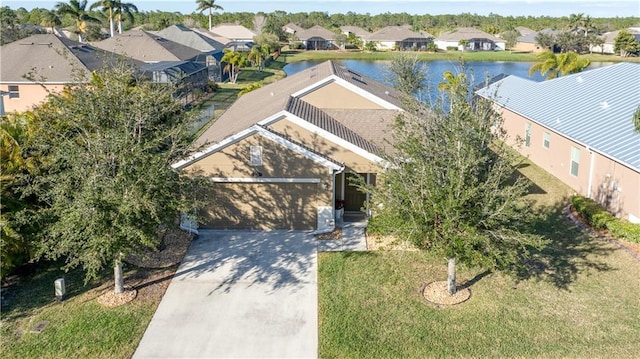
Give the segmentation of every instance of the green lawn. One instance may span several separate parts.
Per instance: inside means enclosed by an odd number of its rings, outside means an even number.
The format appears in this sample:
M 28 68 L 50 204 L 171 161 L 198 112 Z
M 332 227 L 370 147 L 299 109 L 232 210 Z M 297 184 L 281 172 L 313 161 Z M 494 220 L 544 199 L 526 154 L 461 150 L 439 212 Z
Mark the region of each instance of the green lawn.
M 485 272 L 477 268 L 459 268 L 459 283 L 471 285 L 472 295 L 470 300 L 458 306 L 439 308 L 426 302 L 419 291 L 425 283 L 446 279 L 446 260 L 421 252 L 384 251 L 369 253 L 322 253 L 319 257 L 319 353 L 321 358 L 338 358 L 521 357 L 529 358 L 586 357 L 635 358 L 640 352 L 640 343 L 637 339 L 640 328 L 640 261 L 629 253 L 606 241 L 591 239 L 562 218 L 562 210 L 571 191 L 539 168 L 530 164 L 521 169 L 522 173 L 534 181 L 530 197 L 538 202 L 534 209 L 539 219 L 531 227 L 553 241 L 548 248 L 534 256 L 530 271 L 512 275 Z
M 65 273 L 58 269 L 59 265 L 40 265 L 29 273 L 20 274 L 18 283 L 3 289 L 2 312 L 2 326 L 0 330 L 0 358 L 130 358 L 135 350 L 166 288 L 167 280 L 175 269 L 161 270 L 128 270 L 125 284 L 138 287 L 138 297 L 132 302 L 126 305 L 111 309 L 103 307 L 97 303 L 96 298 L 105 290 L 112 290 L 113 282 L 105 283 L 94 282 L 84 286 L 82 273 L 77 270 Z M 68 294 L 67 298 L 59 303 L 54 300 L 53 280 L 61 277 L 65 278 Z M 43 321 L 49 322 L 48 326 L 39 334 L 31 333 L 31 329 Z M 158 282 L 151 282 L 152 278 Z
M 492 52 L 471 52 L 443 51 L 438 53 L 420 52 L 409 52 L 412 54 L 416 54 L 420 60 L 428 61 L 443 60 L 452 60 L 457 61 L 462 58 L 466 61 L 515 61 L 536 62 L 535 54 L 504 51 Z M 390 60 L 397 52 L 386 51 L 382 52 L 344 51 L 315 51 L 289 50 L 282 53 L 283 61 L 289 63 L 301 61 L 312 61 L 335 60 L 347 59 L 364 60 Z M 593 62 L 618 62 L 623 61 L 640 62 L 640 57 L 622 58 L 618 56 L 611 55 L 589 54 L 582 55 Z

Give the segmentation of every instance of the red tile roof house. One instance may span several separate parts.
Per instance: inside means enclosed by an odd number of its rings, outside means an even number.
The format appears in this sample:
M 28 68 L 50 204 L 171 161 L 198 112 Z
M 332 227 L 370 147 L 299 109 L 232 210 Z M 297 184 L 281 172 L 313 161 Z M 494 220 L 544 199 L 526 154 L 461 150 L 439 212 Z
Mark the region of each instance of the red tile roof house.
M 83 70 L 87 74 L 121 60 L 138 67 L 142 62 L 124 58 L 118 54 L 98 49 L 88 44 L 81 43 L 51 34 L 38 34 L 3 45 L 0 49 L 0 91 L 4 92 L 0 98 L 3 110 L 7 112 L 20 112 L 28 110 L 34 106 L 46 101 L 50 92 L 59 92 L 67 85 L 74 83 L 79 79 L 73 74 Z M 30 73 L 33 78 L 27 78 Z
M 619 63 L 614 65 L 599 68 L 538 83 L 511 75 L 477 92 L 481 96 L 491 99 L 500 107 L 504 121 L 504 128 L 515 142 L 516 136 L 525 140 L 518 151 L 582 195 L 592 198 L 607 208 L 616 215 L 636 223 L 640 222 L 640 134 L 634 130 L 633 117 L 640 105 L 640 63 Z
M 328 61 L 242 96 L 196 140 L 197 144 L 206 146 L 204 151 L 173 165 L 174 167 L 208 179 L 212 185 L 193 195 L 209 203 L 200 216 L 200 227 L 210 228 L 333 230 L 335 223 L 336 201 L 344 202 L 344 210 L 358 212 L 367 204 L 367 196 L 351 184 L 350 177 L 358 176 L 375 185 L 376 176 L 386 163 L 381 156 L 392 124 L 401 110 L 398 94 L 394 89 L 352 71 L 334 62 Z

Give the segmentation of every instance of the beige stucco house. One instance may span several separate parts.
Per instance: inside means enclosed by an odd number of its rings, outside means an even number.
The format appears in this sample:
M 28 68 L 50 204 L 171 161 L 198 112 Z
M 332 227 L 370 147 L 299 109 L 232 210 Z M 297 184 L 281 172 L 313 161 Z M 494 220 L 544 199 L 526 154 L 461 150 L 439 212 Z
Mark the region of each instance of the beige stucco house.
M 200 217 L 200 226 L 218 228 L 331 230 L 335 223 L 336 203 L 344 203 L 344 210 L 358 212 L 366 205 L 367 197 L 354 186 L 350 179 L 357 175 L 372 185 L 385 163 L 380 153 L 385 150 L 390 127 L 401 110 L 398 94 L 394 89 L 352 71 L 334 62 L 328 61 L 267 86 L 244 95 L 205 131 L 196 142 L 206 149 L 173 166 L 194 175 L 207 178 L 212 185 L 193 195 L 206 201 L 207 205 Z
M 130 59 L 125 59 L 116 54 L 98 49 L 85 43 L 81 43 L 51 34 L 38 34 L 3 45 L 0 49 L 0 90 L 3 94 L 0 98 L 4 112 L 20 112 L 28 110 L 46 100 L 49 94 L 60 92 L 67 85 L 83 79 L 78 77 L 82 72 L 86 75 L 93 71 L 120 60 L 126 61 L 134 66 L 142 64 Z
M 504 126 L 515 146 L 517 137 L 524 140 L 518 150 L 538 165 L 574 189 L 577 193 L 594 199 L 618 216 L 634 222 L 640 222 L 640 133 L 634 130 L 633 117 L 640 107 L 640 64 L 630 63 L 620 63 L 538 83 L 513 76 L 509 76 L 479 91 L 479 95 L 492 99 L 499 106 L 504 119 Z
M 454 47 L 462 51 L 470 50 L 471 51 L 484 51 L 505 50 L 507 42 L 483 31 L 473 28 L 458 28 L 456 30 L 442 34 L 435 38 L 434 42 L 440 50 L 445 50 Z M 463 40 L 468 43 L 464 46 L 459 43 Z
M 365 37 L 365 42 L 375 42 L 377 50 L 425 50 L 428 45 L 433 42 L 433 36 L 427 33 L 412 31 L 408 25 L 402 26 L 389 26 L 381 29 Z

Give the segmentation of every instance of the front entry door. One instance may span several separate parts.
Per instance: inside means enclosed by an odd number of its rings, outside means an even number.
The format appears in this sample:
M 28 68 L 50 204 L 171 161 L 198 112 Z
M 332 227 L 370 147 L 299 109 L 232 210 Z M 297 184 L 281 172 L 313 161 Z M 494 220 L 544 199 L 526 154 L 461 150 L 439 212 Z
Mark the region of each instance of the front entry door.
M 359 191 L 357 187 L 352 183 L 356 176 L 364 177 L 364 174 L 360 174 L 346 173 L 345 194 L 345 211 L 356 211 L 360 212 L 363 207 L 366 200 L 366 194 Z

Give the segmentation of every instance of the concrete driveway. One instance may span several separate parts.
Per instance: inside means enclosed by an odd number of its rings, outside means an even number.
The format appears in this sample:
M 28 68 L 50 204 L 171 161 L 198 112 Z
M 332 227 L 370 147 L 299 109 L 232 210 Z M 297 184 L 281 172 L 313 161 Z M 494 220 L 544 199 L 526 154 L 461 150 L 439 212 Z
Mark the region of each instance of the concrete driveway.
M 313 235 L 307 232 L 285 231 L 260 232 L 256 231 L 202 231 L 198 239 L 193 242 L 175 276 L 172 280 L 133 357 L 138 358 L 257 358 L 273 357 L 284 358 L 306 358 L 317 357 L 317 250 Z

